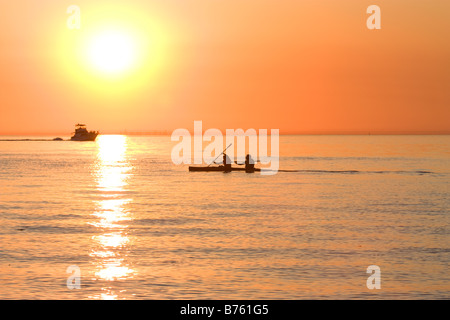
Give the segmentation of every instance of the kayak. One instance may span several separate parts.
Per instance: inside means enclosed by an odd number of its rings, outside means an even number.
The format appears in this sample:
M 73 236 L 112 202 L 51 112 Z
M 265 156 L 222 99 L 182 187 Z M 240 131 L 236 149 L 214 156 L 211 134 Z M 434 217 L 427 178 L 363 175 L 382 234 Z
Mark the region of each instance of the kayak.
M 225 171 L 224 166 L 208 166 L 189 166 L 189 171 L 198 172 L 221 172 Z M 244 171 L 245 173 L 245 167 L 232 167 L 231 170 L 234 171 Z M 254 171 L 256 172 L 261 171 L 261 169 L 255 168 Z

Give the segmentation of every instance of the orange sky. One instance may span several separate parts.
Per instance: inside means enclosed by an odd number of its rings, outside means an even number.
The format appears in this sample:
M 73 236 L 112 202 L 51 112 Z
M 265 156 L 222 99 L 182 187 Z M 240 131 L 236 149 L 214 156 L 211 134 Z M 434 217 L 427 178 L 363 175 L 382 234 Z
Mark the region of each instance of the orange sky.
M 77 122 L 87 123 L 90 129 L 107 133 L 120 132 L 144 132 L 182 128 L 193 129 L 193 120 L 203 120 L 203 128 L 255 128 L 280 129 L 281 133 L 300 132 L 399 132 L 450 131 L 450 2 L 446 0 L 423 1 L 301 0 L 208 0 L 50 1 L 17 0 L 0 2 L 0 134 L 70 133 Z M 114 79 L 91 72 L 78 58 L 76 52 L 86 51 L 80 43 L 102 24 L 109 26 L 125 26 L 147 45 L 134 71 Z M 382 30 L 368 30 L 366 26 L 366 8 L 373 3 L 381 7 Z M 66 25 L 67 17 L 66 8 L 74 3 L 81 8 L 81 30 L 69 30 Z

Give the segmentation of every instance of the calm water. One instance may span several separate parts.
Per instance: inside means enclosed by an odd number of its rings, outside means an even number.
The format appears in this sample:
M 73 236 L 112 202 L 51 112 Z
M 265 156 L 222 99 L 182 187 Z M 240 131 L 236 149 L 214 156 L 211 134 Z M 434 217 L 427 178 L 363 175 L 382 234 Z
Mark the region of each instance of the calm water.
M 265 176 L 240 172 L 224 173 L 189 173 L 186 165 L 174 166 L 169 155 L 173 144 L 168 137 L 100 136 L 96 142 L 0 141 L 0 299 L 358 299 L 413 299 L 450 298 L 449 268 L 450 136 L 281 136 L 280 147 L 280 168 L 306 171 Z M 381 269 L 381 290 L 369 290 L 366 286 L 368 265 L 378 265 Z M 81 272 L 81 290 L 68 290 L 66 267 L 77 265 Z M 334 173 L 339 170 L 357 170 L 353 173 Z

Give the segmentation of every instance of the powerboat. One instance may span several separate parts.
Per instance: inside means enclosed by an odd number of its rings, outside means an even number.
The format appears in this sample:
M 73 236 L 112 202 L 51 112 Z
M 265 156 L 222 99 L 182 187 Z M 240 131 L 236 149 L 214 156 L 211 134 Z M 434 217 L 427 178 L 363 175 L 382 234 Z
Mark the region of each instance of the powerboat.
M 85 124 L 76 124 L 76 126 L 74 134 L 71 138 L 71 141 L 95 141 L 99 133 L 98 131 L 88 131 Z

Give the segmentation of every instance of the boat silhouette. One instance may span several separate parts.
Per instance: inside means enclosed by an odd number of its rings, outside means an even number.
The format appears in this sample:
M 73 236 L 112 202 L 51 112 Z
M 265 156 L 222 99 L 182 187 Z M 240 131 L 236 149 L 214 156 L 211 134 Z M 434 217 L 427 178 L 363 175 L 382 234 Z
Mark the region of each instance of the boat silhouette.
M 88 131 L 85 124 L 76 124 L 76 128 L 74 134 L 71 138 L 71 141 L 95 141 L 99 133 L 98 131 Z

